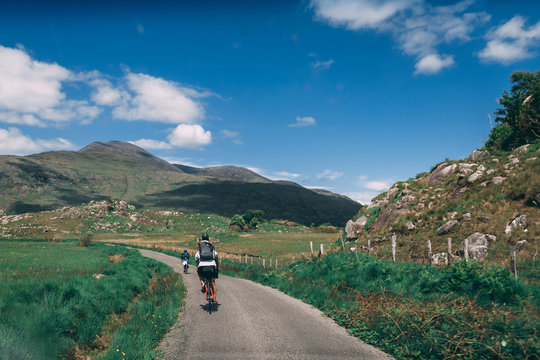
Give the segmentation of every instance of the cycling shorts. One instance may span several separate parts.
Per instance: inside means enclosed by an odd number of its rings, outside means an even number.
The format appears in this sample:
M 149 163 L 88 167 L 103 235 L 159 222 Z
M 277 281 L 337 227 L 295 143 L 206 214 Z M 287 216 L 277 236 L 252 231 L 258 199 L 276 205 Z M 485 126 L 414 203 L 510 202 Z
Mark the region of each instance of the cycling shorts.
M 200 278 L 203 279 L 207 279 L 218 278 L 218 274 L 217 267 L 215 266 L 199 266 L 197 272 Z

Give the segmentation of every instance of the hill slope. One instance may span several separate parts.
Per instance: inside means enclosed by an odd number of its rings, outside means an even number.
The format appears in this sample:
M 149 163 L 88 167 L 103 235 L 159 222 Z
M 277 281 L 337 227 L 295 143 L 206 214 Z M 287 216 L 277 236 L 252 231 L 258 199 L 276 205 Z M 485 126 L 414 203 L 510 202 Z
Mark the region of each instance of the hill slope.
M 341 225 L 358 211 L 361 205 L 347 198 L 330 194 L 321 195 L 295 184 L 273 182 L 246 169 L 229 166 L 201 169 L 171 164 L 132 144 L 116 141 L 105 143 L 93 143 L 77 152 L 65 151 L 56 151 L 26 156 L 0 156 L 0 188 L 2 192 L 0 199 L 0 209 L 4 209 L 9 213 L 19 213 L 52 209 L 110 198 L 124 199 L 140 207 L 173 208 L 188 212 L 203 212 L 229 216 L 251 209 L 263 210 L 267 217 L 293 220 L 305 224 L 318 224 L 330 222 L 335 225 Z

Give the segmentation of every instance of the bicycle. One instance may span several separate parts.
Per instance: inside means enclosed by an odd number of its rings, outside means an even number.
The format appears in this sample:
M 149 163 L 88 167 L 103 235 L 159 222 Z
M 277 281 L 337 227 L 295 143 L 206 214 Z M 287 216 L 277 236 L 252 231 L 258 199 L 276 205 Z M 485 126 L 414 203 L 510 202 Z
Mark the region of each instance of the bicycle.
M 208 301 L 208 309 L 210 314 L 211 314 L 214 307 L 217 303 L 214 299 L 215 295 L 214 292 L 211 287 L 211 283 L 210 279 L 206 278 L 204 281 L 204 285 L 206 290 L 205 293 L 206 300 Z

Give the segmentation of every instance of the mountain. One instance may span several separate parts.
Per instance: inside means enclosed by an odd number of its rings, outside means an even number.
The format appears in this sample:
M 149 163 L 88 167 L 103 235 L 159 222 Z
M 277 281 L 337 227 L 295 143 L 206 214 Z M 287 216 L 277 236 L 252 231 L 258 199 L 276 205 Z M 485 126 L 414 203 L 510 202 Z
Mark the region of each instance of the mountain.
M 47 210 L 111 198 L 123 199 L 141 208 L 175 209 L 186 212 L 212 213 L 228 217 L 252 209 L 264 210 L 267 218 L 285 219 L 309 225 L 326 223 L 341 226 L 361 208 L 360 204 L 348 198 L 331 193 L 323 194 L 306 189 L 295 183 L 271 181 L 247 169 L 231 166 L 200 168 L 171 164 L 132 144 L 118 141 L 112 141 L 107 143 L 95 142 L 78 151 L 55 151 L 25 156 L 0 156 L 0 208 L 9 213 L 18 213 Z

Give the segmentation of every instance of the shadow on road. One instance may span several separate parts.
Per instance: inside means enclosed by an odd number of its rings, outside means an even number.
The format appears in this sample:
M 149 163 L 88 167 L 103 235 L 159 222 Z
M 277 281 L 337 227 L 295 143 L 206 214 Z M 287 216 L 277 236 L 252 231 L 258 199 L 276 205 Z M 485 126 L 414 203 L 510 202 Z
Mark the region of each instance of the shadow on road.
M 211 303 L 213 304 L 206 303 L 200 305 L 201 309 L 211 314 L 212 312 L 216 312 L 218 311 L 221 304 L 217 303 Z

